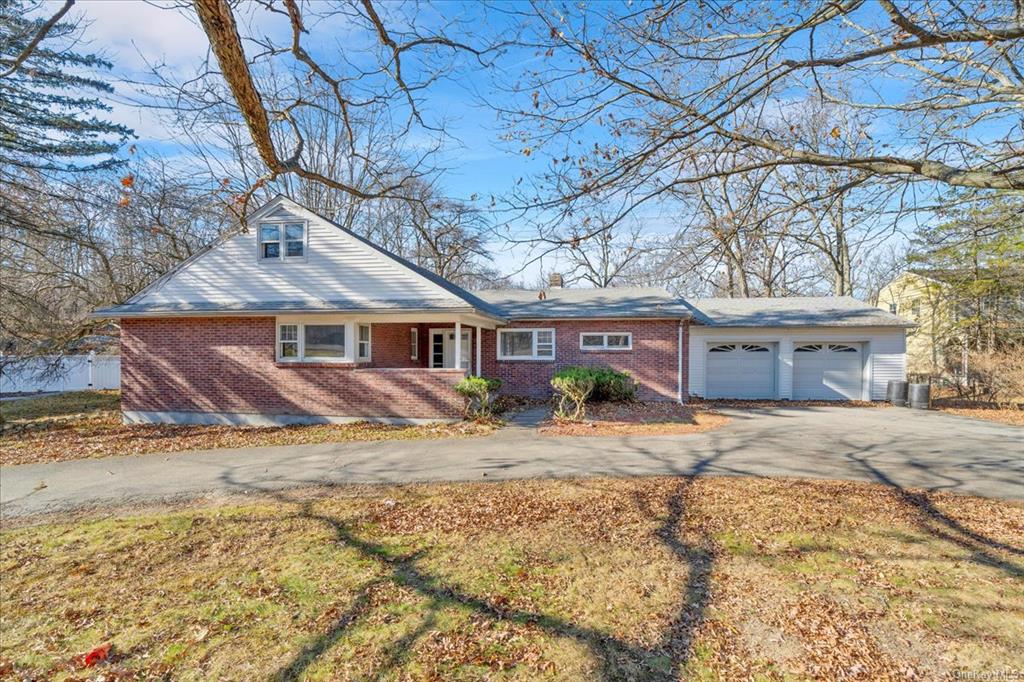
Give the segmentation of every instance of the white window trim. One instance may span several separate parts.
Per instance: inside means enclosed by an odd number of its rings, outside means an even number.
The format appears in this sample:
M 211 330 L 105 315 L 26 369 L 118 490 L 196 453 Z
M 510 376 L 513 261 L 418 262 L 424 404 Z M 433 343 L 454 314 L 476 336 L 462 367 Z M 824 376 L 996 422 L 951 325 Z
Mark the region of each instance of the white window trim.
M 356 334 L 359 324 L 363 324 L 349 318 L 342 318 L 332 315 L 319 317 L 293 316 L 280 316 L 275 319 L 275 360 L 279 363 L 324 364 L 354 364 L 357 350 Z M 305 327 L 307 325 L 336 325 L 345 327 L 345 356 L 341 358 L 305 357 Z M 282 357 L 280 332 L 283 325 L 294 325 L 298 327 L 298 357 Z M 358 362 L 366 362 L 364 359 Z
M 496 339 L 496 351 L 497 359 L 503 361 L 547 361 L 554 362 L 557 352 L 556 347 L 556 334 L 554 328 L 537 328 L 511 327 L 513 328 L 498 329 Z M 504 333 L 514 333 L 517 332 L 532 332 L 532 354 L 529 356 L 505 356 L 501 354 L 501 335 Z M 550 332 L 552 340 L 551 344 L 552 350 L 551 356 L 537 356 L 537 342 L 538 332 Z
M 619 351 L 631 351 L 633 348 L 633 333 L 628 331 L 611 331 L 607 332 L 580 332 L 580 347 L 581 351 L 608 351 L 612 352 Z M 628 346 L 608 346 L 607 338 L 609 335 L 618 336 L 628 336 Z M 603 336 L 603 342 L 601 346 L 584 346 L 583 341 L 584 336 Z
M 269 220 L 261 220 L 256 223 L 256 238 L 257 262 L 263 263 L 286 262 L 304 262 L 308 261 L 309 243 L 309 221 L 301 219 L 273 219 Z M 276 258 L 264 258 L 262 254 L 261 228 L 265 225 L 274 225 L 278 227 L 280 238 L 280 256 Z M 285 224 L 303 224 L 303 256 L 286 256 L 286 246 L 284 237 L 285 233 L 284 228 Z
M 419 360 L 419 341 L 418 328 L 412 327 L 410 330 L 410 360 Z
M 356 355 L 355 362 L 364 363 L 372 362 L 372 324 L 368 323 L 356 323 L 355 326 L 356 337 L 355 339 Z M 359 347 L 361 342 L 359 336 L 359 332 L 361 327 L 366 327 L 368 331 L 368 337 L 366 342 L 367 346 L 367 352 L 366 356 L 359 356 Z

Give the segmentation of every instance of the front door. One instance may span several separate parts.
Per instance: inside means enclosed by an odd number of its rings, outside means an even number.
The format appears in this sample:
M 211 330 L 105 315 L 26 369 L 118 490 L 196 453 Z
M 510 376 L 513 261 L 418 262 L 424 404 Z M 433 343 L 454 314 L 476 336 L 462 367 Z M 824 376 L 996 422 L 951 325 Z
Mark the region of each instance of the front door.
M 430 367 L 455 368 L 455 334 L 454 329 L 432 329 L 430 333 L 431 343 Z M 471 356 L 470 342 L 471 336 L 469 330 L 462 330 L 461 335 L 461 368 L 469 369 Z

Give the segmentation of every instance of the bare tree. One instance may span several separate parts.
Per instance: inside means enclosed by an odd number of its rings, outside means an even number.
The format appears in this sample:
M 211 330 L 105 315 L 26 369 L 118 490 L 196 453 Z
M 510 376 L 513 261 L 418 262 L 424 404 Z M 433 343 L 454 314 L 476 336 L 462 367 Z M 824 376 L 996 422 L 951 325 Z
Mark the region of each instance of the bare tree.
M 515 107 L 497 105 L 510 123 L 509 138 L 522 141 L 523 152 L 551 159 L 544 177 L 517 196 L 513 205 L 551 210 L 556 221 L 612 197 L 622 205 L 622 217 L 678 188 L 720 176 L 773 168 L 843 168 L 872 176 L 956 186 L 1024 190 L 1024 142 L 1019 122 L 1024 99 L 1024 12 L 1012 1 L 977 3 L 964 0 L 926 0 L 911 4 L 893 0 L 725 5 L 683 2 L 663 4 L 584 3 L 568 6 L 536 0 L 522 18 L 537 23 L 528 48 L 539 58 L 508 90 L 518 97 Z M 829 103 L 836 109 L 859 113 L 865 127 L 845 130 L 838 119 L 824 129 L 829 135 L 869 137 L 884 128 L 888 137 L 873 148 L 809 146 L 799 132 L 778 126 L 787 110 L 813 97 Z
M 121 177 L 105 172 L 60 178 L 39 173 L 24 174 L 22 183 L 10 185 L 0 197 L 0 328 L 0 351 L 22 357 L 66 354 L 105 323 L 89 317 L 93 309 L 125 299 L 236 224 L 219 196 L 155 162 L 137 162 L 135 172 Z
M 279 16 L 288 28 L 288 40 L 279 41 L 262 34 L 245 36 L 259 47 L 256 53 L 247 57 L 231 3 L 227 0 L 194 0 L 193 7 L 207 35 L 220 72 L 265 171 L 243 196 L 243 203 L 264 184 L 289 175 L 362 199 L 407 197 L 411 183 L 430 175 L 423 165 L 430 156 L 429 151 L 413 162 L 406 159 L 400 174 L 386 154 L 382 165 L 376 155 L 361 152 L 359 145 L 373 142 L 363 137 L 356 121 L 368 111 L 386 112 L 389 140 L 416 133 L 434 140 L 430 152 L 445 134 L 444 117 L 431 118 L 425 111 L 425 96 L 438 81 L 455 75 L 459 61 L 467 56 L 481 64 L 492 47 L 478 47 L 448 35 L 470 33 L 459 19 L 450 19 L 435 30 L 424 28 L 421 5 L 400 3 L 377 6 L 370 0 L 344 0 L 338 3 L 300 5 L 297 0 L 285 0 L 280 4 L 267 0 L 259 3 L 270 16 Z M 357 180 L 329 171 L 310 158 L 308 129 L 301 122 L 304 110 L 322 108 L 324 97 L 332 100 L 330 115 L 339 117 L 340 132 L 351 152 L 362 161 L 364 173 Z M 335 24 L 344 25 L 350 36 L 333 61 L 317 59 L 306 43 L 311 30 Z M 294 86 L 278 91 L 261 89 L 260 72 L 277 64 L 294 77 Z
M 635 225 L 630 231 L 609 229 L 598 233 L 589 240 L 571 243 L 564 253 L 570 267 L 564 275 L 566 283 L 582 282 L 598 288 L 634 284 L 631 276 L 648 250 L 642 241 L 642 229 Z

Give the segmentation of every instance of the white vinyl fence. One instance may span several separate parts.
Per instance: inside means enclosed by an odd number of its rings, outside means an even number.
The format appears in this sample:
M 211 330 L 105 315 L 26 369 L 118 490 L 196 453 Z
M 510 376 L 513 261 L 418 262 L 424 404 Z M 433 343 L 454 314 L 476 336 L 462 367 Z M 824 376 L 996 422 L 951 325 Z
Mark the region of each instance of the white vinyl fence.
M 94 389 L 120 389 L 120 356 L 102 356 L 89 353 L 88 355 L 68 356 L 60 360 L 60 371 L 41 374 L 41 370 L 55 362 L 57 358 L 40 358 L 31 360 L 25 363 L 18 363 L 17 369 L 0 364 L 0 394 L 28 392 L 85 390 Z

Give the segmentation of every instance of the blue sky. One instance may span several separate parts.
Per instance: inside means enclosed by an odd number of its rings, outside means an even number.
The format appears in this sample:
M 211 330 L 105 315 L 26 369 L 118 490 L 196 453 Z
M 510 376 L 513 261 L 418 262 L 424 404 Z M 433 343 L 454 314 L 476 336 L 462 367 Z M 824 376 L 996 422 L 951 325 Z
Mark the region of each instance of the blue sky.
M 90 50 L 101 52 L 116 65 L 111 77 L 117 91 L 112 118 L 135 129 L 137 147 L 171 157 L 184 153 L 173 130 L 168 130 L 153 111 L 130 104 L 135 91 L 130 81 L 148 79 L 149 64 L 162 64 L 185 77 L 194 73 L 206 54 L 208 43 L 195 18 L 186 13 L 134 0 L 83 0 L 73 10 L 89 24 L 84 33 Z M 445 117 L 453 140 L 441 160 L 448 168 L 441 181 L 442 187 L 449 195 L 466 200 L 479 195 L 478 206 L 487 207 L 491 195 L 502 196 L 520 179 L 529 183 L 529 177 L 542 171 L 548 159 L 546 154 L 522 155 L 521 144 L 501 141 L 502 127 L 487 102 L 507 97 L 494 89 L 491 77 L 479 70 L 468 70 L 453 80 L 442 81 L 429 90 L 429 114 Z M 239 10 L 240 20 L 249 29 L 278 38 L 288 31 L 284 16 L 271 15 L 254 5 Z M 356 39 L 343 25 L 313 26 L 311 50 L 341 49 Z M 650 207 L 639 215 L 647 235 L 670 232 L 687 217 L 673 214 L 673 207 Z M 505 272 L 516 272 L 529 254 L 524 248 L 508 250 L 503 241 L 494 241 L 496 264 Z M 550 258 L 527 268 L 522 277 L 531 284 L 542 271 L 560 268 L 558 261 Z M 493 11 L 478 10 L 473 20 L 482 23 L 508 21 Z M 519 55 L 509 66 L 513 69 L 536 57 L 528 52 Z M 526 224 L 513 223 L 512 232 L 527 233 Z M 872 129 L 873 135 L 891 135 L 891 131 Z M 895 92 L 882 92 L 883 96 L 896 96 Z
M 115 88 L 111 118 L 132 128 L 137 136 L 135 143 L 140 151 L 175 157 L 185 153 L 174 131 L 167 128 L 153 110 L 132 105 L 138 94 L 131 82 L 149 80 L 150 65 L 160 64 L 184 76 L 194 73 L 206 55 L 208 43 L 196 20 L 184 12 L 134 0 L 83 0 L 72 11 L 87 24 L 84 35 L 89 50 L 101 53 L 115 65 L 109 77 Z M 466 200 L 475 194 L 481 207 L 489 205 L 489 195 L 501 196 L 518 179 L 538 170 L 542 161 L 521 155 L 516 148 L 500 140 L 502 130 L 495 113 L 480 99 L 492 97 L 489 78 L 471 70 L 455 81 L 442 81 L 430 90 L 430 113 L 445 117 L 452 139 L 441 159 L 447 169 L 441 180 L 442 188 L 451 196 Z M 249 27 L 272 36 L 282 36 L 287 29 L 286 21 L 279 15 L 243 8 L 238 19 Z M 507 251 L 504 241 L 491 242 L 499 267 L 505 272 L 516 271 L 526 255 L 522 249 Z M 348 39 L 343 26 L 315 26 L 314 36 L 326 36 L 318 48 L 326 50 Z M 537 263 L 524 274 L 529 282 L 537 277 L 541 266 Z M 548 269 L 556 266 L 550 259 L 544 265 Z

